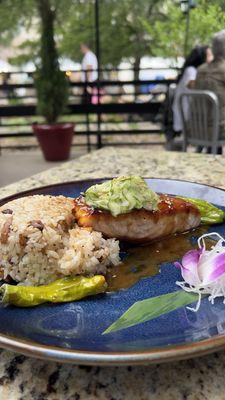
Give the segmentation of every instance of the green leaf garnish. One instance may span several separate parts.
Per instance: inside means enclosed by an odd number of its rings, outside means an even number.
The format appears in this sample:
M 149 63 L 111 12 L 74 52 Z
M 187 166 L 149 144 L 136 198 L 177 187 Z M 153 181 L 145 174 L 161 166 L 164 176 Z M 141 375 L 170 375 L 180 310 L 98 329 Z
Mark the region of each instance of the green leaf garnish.
M 162 315 L 166 314 L 179 308 L 197 301 L 198 299 L 198 295 L 192 293 L 188 293 L 183 291 L 178 291 L 170 293 L 136 302 L 116 321 L 107 328 L 102 334 L 106 334 L 128 328 L 144 322 L 149 321 Z

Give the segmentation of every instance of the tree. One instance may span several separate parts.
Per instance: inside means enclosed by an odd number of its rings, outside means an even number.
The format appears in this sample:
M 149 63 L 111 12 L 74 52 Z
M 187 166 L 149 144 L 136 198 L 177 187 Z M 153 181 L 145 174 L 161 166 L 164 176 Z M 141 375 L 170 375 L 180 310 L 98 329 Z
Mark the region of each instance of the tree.
M 147 16 L 151 24 L 157 19 L 160 20 L 163 15 L 159 9 L 166 0 L 141 0 L 137 1 L 131 0 L 99 0 L 100 18 L 100 36 L 101 58 L 101 65 L 116 66 L 124 59 L 130 59 L 137 71 L 136 76 L 137 78 L 141 57 L 147 54 L 154 55 L 151 35 L 149 35 L 142 22 L 143 18 Z M 60 30 L 62 38 L 60 48 L 63 53 L 78 61 L 80 58 L 79 47 L 81 42 L 89 42 L 94 49 L 95 45 L 94 39 L 95 35 L 94 16 L 94 2 L 91 0 L 87 2 L 77 1 L 74 11 L 65 22 Z
M 54 26 L 56 17 L 57 7 L 54 8 L 50 1 L 51 0 L 36 0 L 38 13 L 40 18 L 40 29 L 41 33 L 40 42 L 40 48 L 38 68 L 35 74 L 35 84 L 37 91 L 38 104 L 37 109 L 38 113 L 45 117 L 46 121 L 49 123 L 55 123 L 60 115 L 62 114 L 66 105 L 68 97 L 68 84 L 64 73 L 60 71 L 56 46 L 54 35 Z
M 150 24 L 147 18 L 142 18 L 142 23 L 147 32 L 154 38 L 153 41 L 155 44 L 155 54 L 159 56 L 168 57 L 178 57 L 184 55 L 184 43 L 186 24 L 186 19 L 177 3 L 176 5 L 173 0 L 170 0 L 165 3 L 164 13 L 168 16 L 164 20 L 155 22 L 154 27 Z M 220 0 L 215 1 L 209 0 L 199 0 L 198 5 L 195 9 L 191 10 L 190 17 L 190 25 L 188 47 L 189 52 L 196 44 L 207 44 L 211 42 L 211 39 L 214 33 L 224 28 L 225 26 L 224 2 Z
M 55 123 L 57 119 L 63 112 L 67 102 L 68 96 L 68 84 L 64 73 L 60 71 L 58 59 L 58 53 L 55 40 L 55 25 L 58 16 L 62 15 L 62 0 L 18 0 L 15 2 L 12 0 L 2 0 L 0 4 L 5 18 L 10 17 L 7 23 L 0 24 L 0 28 L 6 43 L 12 37 L 18 33 L 24 23 L 28 28 L 35 21 L 37 25 L 37 33 L 39 40 L 35 40 L 35 51 L 31 48 L 34 44 L 32 41 L 27 41 L 22 45 L 27 52 L 27 44 L 31 50 L 27 55 L 25 52 L 25 57 L 35 57 L 37 68 L 34 78 L 37 92 L 37 111 L 45 118 L 48 123 Z M 10 13 L 12 7 L 13 20 Z M 19 57 L 22 61 L 24 57 Z
M 183 56 L 183 52 L 185 32 L 185 17 L 181 11 L 178 0 L 98 0 L 100 12 L 100 30 L 101 66 L 117 66 L 123 59 L 129 59 L 137 71 L 135 77 L 137 77 L 141 57 L 145 55 L 169 57 Z M 88 42 L 94 50 L 95 47 L 94 0 L 49 0 L 51 5 L 56 11 L 55 26 L 57 50 L 61 54 L 69 57 L 76 61 L 80 61 L 81 57 L 79 48 L 81 42 Z M 224 28 L 225 24 L 225 0 L 198 0 L 196 9 L 191 10 L 189 49 L 198 43 L 209 43 L 214 32 Z M 29 27 L 36 23 L 40 18 L 37 7 L 37 0 L 0 0 L 0 43 L 5 43 L 18 33 L 21 26 Z M 30 59 L 37 60 L 40 52 L 40 31 L 37 29 L 37 38 L 34 42 L 27 42 L 22 45 L 23 52 L 16 62 Z
M 18 33 L 21 26 L 28 27 L 31 21 L 32 17 L 33 4 L 33 0 L 17 0 L 15 3 L 15 0 L 1 0 L 0 3 L 0 44 L 4 45 L 8 45 L 14 36 L 15 37 Z
M 0 0 L 0 45 L 10 46 L 12 39 L 18 35 L 22 29 L 28 31 L 33 27 L 36 32 L 36 39 L 26 40 L 19 46 L 20 54 L 13 57 L 11 61 L 15 64 L 20 65 L 32 60 L 36 63 L 41 50 L 41 44 L 40 40 L 41 36 L 41 31 L 39 1 L 37 0 Z M 50 8 L 55 10 L 54 29 L 55 30 L 57 25 L 59 25 L 63 23 L 64 18 L 67 18 L 70 12 L 70 7 L 74 6 L 74 0 L 49 0 L 49 4 Z M 58 46 L 59 40 L 55 37 Z

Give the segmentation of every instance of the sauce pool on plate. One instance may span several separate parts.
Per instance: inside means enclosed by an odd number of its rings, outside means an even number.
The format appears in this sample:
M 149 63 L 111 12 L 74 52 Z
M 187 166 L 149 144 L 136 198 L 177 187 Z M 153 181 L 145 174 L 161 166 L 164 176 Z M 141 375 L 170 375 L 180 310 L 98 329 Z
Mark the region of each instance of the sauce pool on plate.
M 126 252 L 127 254 L 122 262 L 108 271 L 106 278 L 108 285 L 107 291 L 110 292 L 131 287 L 142 278 L 156 275 L 159 271 L 161 263 L 173 262 L 179 260 L 188 251 L 197 248 L 197 238 L 208 231 L 208 227 L 203 226 L 199 228 L 182 234 L 176 234 L 156 242 L 154 242 L 144 246 L 135 246 L 126 248 Z M 212 241 L 208 241 L 208 246 L 215 243 Z

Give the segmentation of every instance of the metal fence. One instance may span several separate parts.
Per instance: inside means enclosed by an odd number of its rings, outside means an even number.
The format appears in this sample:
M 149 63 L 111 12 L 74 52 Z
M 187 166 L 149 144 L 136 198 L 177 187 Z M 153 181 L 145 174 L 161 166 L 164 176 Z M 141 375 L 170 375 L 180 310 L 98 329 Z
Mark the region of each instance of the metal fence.
M 169 86 L 177 80 L 173 79 L 124 80 L 113 79 L 109 76 L 112 71 L 129 71 L 131 69 L 105 69 L 99 71 L 101 79 L 93 83 L 75 82 L 70 77 L 78 71 L 66 71 L 70 86 L 70 92 L 69 103 L 65 115 L 76 118 L 76 136 L 86 136 L 88 149 L 89 151 L 91 147 L 91 137 L 95 135 L 97 148 L 101 148 L 104 145 L 116 145 L 115 141 L 112 143 L 104 140 L 107 136 L 118 135 L 118 133 L 127 137 L 132 134 L 136 135 L 157 133 L 161 131 L 160 126 L 143 129 L 124 129 L 119 131 L 116 129 L 110 129 L 111 123 L 115 126 L 119 121 L 112 117 L 116 114 L 121 116 L 125 114 L 124 121 L 133 121 L 135 116 L 150 122 L 156 122 L 163 113 L 164 99 Z M 0 86 L 0 138 L 17 137 L 28 137 L 33 135 L 30 126 L 31 122 L 35 122 L 37 118 L 36 111 L 36 97 L 32 73 L 26 73 L 28 78 L 29 82 L 13 82 L 13 73 L 9 73 L 3 77 Z M 82 104 L 82 94 L 86 86 L 97 89 L 97 100 L 96 104 Z M 107 124 L 109 128 L 105 128 L 106 124 L 103 116 L 107 116 Z M 134 144 L 126 140 L 120 144 Z M 156 70 L 162 74 L 165 69 L 161 68 Z M 16 72 L 17 76 L 24 74 L 24 72 Z M 97 118 L 93 124 L 93 115 Z M 25 121 L 23 117 L 28 117 L 29 121 Z M 79 126 L 83 127 L 82 131 L 79 130 Z M 145 69 L 155 71 L 149 67 Z M 82 119 L 77 119 L 78 114 Z M 152 142 L 142 143 L 140 144 L 146 144 Z

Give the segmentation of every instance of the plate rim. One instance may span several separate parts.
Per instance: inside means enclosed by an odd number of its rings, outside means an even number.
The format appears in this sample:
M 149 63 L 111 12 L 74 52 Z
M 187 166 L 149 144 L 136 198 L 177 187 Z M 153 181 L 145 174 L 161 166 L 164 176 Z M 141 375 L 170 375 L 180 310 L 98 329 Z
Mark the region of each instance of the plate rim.
M 109 366 L 135 365 L 142 364 L 153 364 L 160 363 L 183 360 L 201 356 L 225 349 L 225 334 L 219 335 L 199 341 L 180 345 L 170 345 L 161 347 L 157 347 L 150 350 L 128 351 L 121 352 L 117 351 L 113 352 L 96 352 L 84 350 L 66 349 L 54 346 L 43 345 L 28 339 L 19 339 L 12 336 L 0 333 L 0 348 L 24 354 L 25 356 L 58 362 L 77 364 Z M 92 178 L 55 183 L 28 189 L 5 197 L 0 199 L 0 206 L 9 201 L 16 198 L 21 197 L 33 191 L 38 191 L 44 189 L 50 189 L 59 186 L 64 186 L 74 184 L 78 185 L 82 183 L 93 181 L 102 181 L 112 179 L 112 177 L 105 177 L 103 178 Z M 144 179 L 176 181 L 181 182 L 191 183 L 195 185 L 207 187 L 225 192 L 225 189 L 217 186 L 186 180 L 169 178 L 144 177 Z
M 215 352 L 224 350 L 225 346 L 225 334 L 216 337 L 205 339 L 201 341 L 182 345 L 171 345 L 153 349 L 154 350 L 118 352 L 97 352 L 82 350 L 63 349 L 56 346 L 50 346 L 39 344 L 29 340 L 15 339 L 9 335 L 0 334 L 0 345 L 2 349 L 13 351 L 34 358 L 51 361 L 81 365 L 104 366 L 119 366 L 134 365 L 159 364 L 167 362 L 179 361 L 202 356 Z
M 22 197 L 22 196 L 27 194 L 32 191 L 37 191 L 43 189 L 48 189 L 59 186 L 64 186 L 73 184 L 77 184 L 81 183 L 94 181 L 97 182 L 114 179 L 116 177 L 105 177 L 101 178 L 91 178 L 76 180 L 61 182 L 45 185 L 32 188 L 6 196 L 7 197 L 0 198 L 0 206 L 7 202 L 12 198 Z M 143 179 L 150 180 L 148 179 L 154 180 L 158 180 L 163 181 L 163 180 L 180 182 L 189 183 L 200 186 L 203 186 L 219 190 L 225 192 L 225 187 L 224 189 L 218 186 L 197 182 L 189 180 L 178 179 L 172 178 L 165 178 L 147 177 L 143 177 Z

